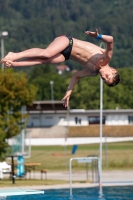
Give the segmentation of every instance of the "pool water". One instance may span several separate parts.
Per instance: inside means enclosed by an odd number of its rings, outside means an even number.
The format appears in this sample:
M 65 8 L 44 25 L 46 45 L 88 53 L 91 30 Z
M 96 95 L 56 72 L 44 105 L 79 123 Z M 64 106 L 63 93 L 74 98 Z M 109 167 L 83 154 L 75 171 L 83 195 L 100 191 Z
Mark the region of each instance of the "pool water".
M 18 196 L 12 196 L 4 198 L 2 199 L 5 200 L 133 200 L 133 186 L 110 186 L 108 187 L 103 187 L 101 192 L 100 190 L 99 192 L 99 187 L 87 188 L 77 188 L 72 190 L 73 196 L 70 197 L 70 190 L 68 189 L 59 189 L 45 190 L 45 193 L 43 194 L 32 195 Z

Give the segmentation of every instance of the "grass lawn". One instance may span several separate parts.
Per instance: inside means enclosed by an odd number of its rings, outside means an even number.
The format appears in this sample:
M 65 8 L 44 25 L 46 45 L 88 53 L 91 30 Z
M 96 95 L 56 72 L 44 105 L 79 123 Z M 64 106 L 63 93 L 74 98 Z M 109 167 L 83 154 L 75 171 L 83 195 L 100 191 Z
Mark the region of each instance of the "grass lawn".
M 71 154 L 73 146 L 65 146 L 67 147 L 61 146 L 32 146 L 31 154 L 31 158 L 27 158 L 25 159 L 25 163 L 41 163 L 41 166 L 37 166 L 35 170 L 39 171 L 42 169 L 46 169 L 50 171 L 70 170 L 69 169 L 69 162 L 70 158 L 79 157 L 85 157 L 89 155 L 95 155 L 99 156 L 99 144 L 90 144 L 86 145 L 78 145 L 78 148 L 75 154 Z M 103 153 L 102 157 L 103 161 L 102 160 L 103 166 L 103 170 L 107 170 L 111 169 L 114 170 L 119 169 L 124 170 L 129 169 L 133 169 L 133 142 L 120 142 L 118 143 L 108 143 L 105 147 L 105 144 L 103 144 Z M 73 161 L 73 169 L 78 170 L 84 170 L 86 165 L 87 164 L 78 164 L 78 162 L 77 161 Z M 10 161 L 9 158 L 8 161 Z
M 79 157 L 85 157 L 89 155 L 95 155 L 99 156 L 99 144 L 89 144 L 87 145 L 79 145 L 77 150 L 75 154 L 71 154 L 73 146 L 66 146 L 68 147 L 60 146 L 33 146 L 32 149 L 31 154 L 31 158 L 29 158 L 25 159 L 25 163 L 41 163 L 41 166 L 36 166 L 36 171 L 40 171 L 42 169 L 47 169 L 47 170 L 52 172 L 57 171 L 69 171 L 69 162 L 70 158 Z M 106 147 L 104 143 L 103 146 L 103 156 L 102 154 L 103 162 L 103 170 L 132 170 L 133 168 L 133 142 L 121 142 L 117 143 L 108 143 Z M 24 186 L 45 185 L 52 185 L 69 183 L 68 181 L 60 180 L 44 180 L 46 179 L 41 180 L 23 179 L 18 179 L 18 177 L 14 184 L 12 184 L 12 180 L 7 179 L 1 180 L 0 181 L 0 187 L 9 187 Z M 79 165 L 77 161 L 73 161 L 73 169 L 76 171 L 82 170 L 86 170 L 86 163 L 80 163 Z M 10 162 L 10 158 L 6 161 Z
M 22 179 L 20 180 L 21 179 L 16 179 L 15 182 L 15 184 L 12 183 L 12 180 L 8 179 L 2 179 L 4 180 L 0 180 L 0 188 L 3 187 L 12 187 L 16 188 L 14 187 L 29 186 L 34 186 L 38 185 L 37 186 L 45 185 L 49 185 L 64 184 L 68 184 L 69 182 L 70 181 L 56 180 L 39 180 L 35 179 L 37 180 L 31 180 L 33 179 L 29 180 Z

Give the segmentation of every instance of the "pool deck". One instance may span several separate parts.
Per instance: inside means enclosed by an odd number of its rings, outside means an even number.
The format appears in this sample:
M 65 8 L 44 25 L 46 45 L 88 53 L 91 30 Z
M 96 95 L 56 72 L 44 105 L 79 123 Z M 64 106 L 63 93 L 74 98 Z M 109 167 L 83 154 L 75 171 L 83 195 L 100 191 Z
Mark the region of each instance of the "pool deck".
M 133 187 L 133 170 L 127 170 L 129 171 L 123 170 L 114 170 L 110 171 L 103 171 L 102 174 L 102 186 L 115 186 L 128 185 L 132 185 Z M 72 188 L 91 187 L 99 186 L 99 184 L 97 183 L 89 183 L 89 181 L 86 183 L 84 183 L 87 179 L 86 171 L 79 171 L 77 172 L 73 172 L 72 176 L 72 180 L 75 181 L 80 181 L 83 183 L 73 183 L 72 181 Z M 6 187 L 6 189 L 10 189 L 14 187 L 16 188 L 31 189 L 38 189 L 42 190 L 53 189 L 66 188 L 70 188 L 70 184 L 69 183 L 67 184 L 49 185 L 40 185 L 28 186 L 24 186 L 18 187 L 14 185 L 13 187 Z M 69 181 L 69 171 L 63 172 L 65 171 L 59 172 L 49 172 L 48 170 L 47 179 L 58 180 L 65 180 Z M 36 172 L 34 175 L 35 180 L 36 179 L 40 179 L 40 173 Z M 89 174 L 88 179 L 91 179 L 92 174 Z M 3 187 L 0 188 L 1 190 Z

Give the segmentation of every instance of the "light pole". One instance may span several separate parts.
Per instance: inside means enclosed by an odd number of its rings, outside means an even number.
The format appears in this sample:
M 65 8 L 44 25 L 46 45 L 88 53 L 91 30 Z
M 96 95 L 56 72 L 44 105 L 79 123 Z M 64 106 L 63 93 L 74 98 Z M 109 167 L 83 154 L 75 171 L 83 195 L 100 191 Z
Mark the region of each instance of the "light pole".
M 102 183 L 102 126 L 103 112 L 103 81 L 101 77 L 100 79 L 100 181 L 99 181 L 101 186 Z M 100 47 L 105 49 L 105 43 L 101 42 L 100 45 Z
M 41 120 L 41 106 L 39 102 L 36 107 L 36 108 L 39 112 L 40 124 L 40 129 L 42 125 Z
M 8 32 L 6 31 L 2 31 L 1 33 L 0 31 L 1 43 L 1 59 L 4 58 L 4 37 L 7 37 L 8 36 Z M 4 72 L 4 64 L 2 62 L 2 72 Z
M 54 95 L 53 90 L 54 81 L 51 80 L 50 82 L 51 88 L 51 101 L 55 100 L 54 99 Z

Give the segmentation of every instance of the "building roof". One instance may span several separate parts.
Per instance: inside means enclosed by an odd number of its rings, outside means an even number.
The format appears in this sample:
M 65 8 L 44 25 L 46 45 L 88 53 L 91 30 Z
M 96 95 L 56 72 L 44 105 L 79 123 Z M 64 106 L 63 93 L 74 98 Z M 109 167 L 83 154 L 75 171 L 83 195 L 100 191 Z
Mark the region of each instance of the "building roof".
M 66 111 L 67 109 L 67 108 L 63 106 L 63 102 L 61 101 L 56 101 L 52 100 L 54 101 L 34 101 L 32 105 L 30 106 L 26 106 L 26 111 L 28 112 L 32 112 L 30 111 L 35 112 L 36 112 L 40 111 L 38 112 L 42 111 L 40 112 L 45 111 L 51 111 L 51 112 L 55 111 L 53 112 L 58 111 L 62 111 L 62 110 Z
M 100 114 L 100 109 L 94 110 L 75 109 L 69 109 L 63 106 L 63 102 L 61 101 L 54 100 L 52 101 L 48 100 L 50 101 L 34 101 L 32 105 L 33 106 L 26 106 L 26 111 L 29 113 L 35 114 L 36 113 L 46 113 L 44 114 L 50 113 L 48 114 L 57 113 L 64 114 L 68 112 L 68 109 L 70 114 L 74 114 L 78 115 L 79 114 L 95 116 L 97 115 L 98 117 Z M 107 110 L 103 110 L 102 112 L 104 116 L 111 114 L 113 115 L 120 114 L 120 115 L 124 114 L 129 115 L 133 115 L 133 109 L 105 109 Z
M 55 67 L 58 69 L 58 70 L 63 72 L 63 71 L 68 69 L 69 67 L 66 65 L 59 65 Z

